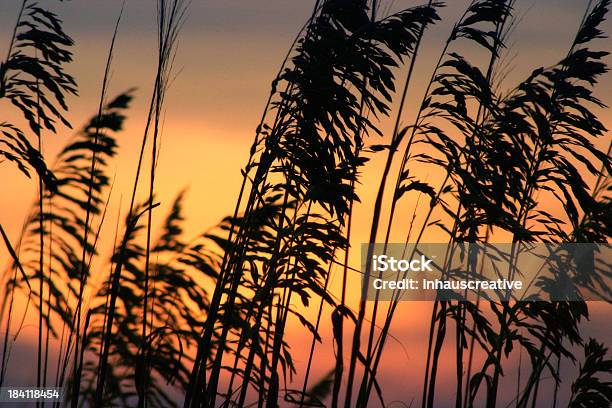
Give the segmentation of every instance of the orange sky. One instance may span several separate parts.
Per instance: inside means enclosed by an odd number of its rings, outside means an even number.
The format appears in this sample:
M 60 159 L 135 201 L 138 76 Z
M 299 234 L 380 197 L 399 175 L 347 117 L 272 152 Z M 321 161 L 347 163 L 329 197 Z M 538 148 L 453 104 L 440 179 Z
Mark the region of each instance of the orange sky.
M 175 66 L 176 78 L 168 94 L 162 147 L 158 172 L 157 190 L 163 207 L 182 187 L 189 187 L 188 206 L 190 232 L 195 233 L 215 223 L 232 210 L 240 180 L 239 170 L 243 166 L 273 78 L 290 42 L 309 13 L 310 2 L 263 1 L 252 4 L 236 0 L 193 2 L 182 33 Z M 128 114 L 127 128 L 119 137 L 120 151 L 115 162 L 117 179 L 113 193 L 114 201 L 129 193 L 135 170 L 134 163 L 142 136 L 144 117 L 151 90 L 155 66 L 154 0 L 133 0 L 128 2 L 120 30 L 112 72 L 110 91 L 111 96 L 134 86 L 138 89 L 133 107 Z M 50 2 L 65 20 L 66 31 L 76 40 L 75 61 L 69 68 L 79 84 L 79 97 L 70 98 L 70 118 L 76 129 L 96 110 L 106 55 L 112 28 L 121 0 L 103 2 Z M 586 1 L 549 1 L 537 2 L 518 1 L 516 14 L 523 17 L 510 42 L 506 57 L 513 69 L 506 83 L 525 77 L 533 68 L 553 63 L 563 56 L 579 22 Z M 415 82 L 409 93 L 410 106 L 402 122 L 411 123 L 414 109 L 410 109 L 421 97 L 444 38 L 466 2 L 456 1 L 441 11 L 444 21 L 429 29 L 421 48 L 422 52 L 416 67 Z M 0 178 L 6 199 L 0 201 L 0 220 L 13 238 L 35 193 L 35 185 L 19 175 L 11 166 L 3 165 L 0 169 Z M 384 154 L 380 154 L 367 166 L 360 191 L 363 204 L 356 210 L 363 222 L 355 226 L 356 242 L 364 242 L 369 226 L 368 217 L 380 174 Z M 2 3 L 0 15 L 0 38 L 7 38 L 18 6 Z M 46 135 L 44 145 L 46 156 L 50 158 L 65 144 L 70 131 L 64 129 L 65 135 Z M 606 101 L 612 100 L 612 83 L 609 74 L 598 87 L 597 96 Z M 4 120 L 14 120 L 13 108 L 0 103 Z M 395 8 L 417 4 L 412 1 L 394 1 Z M 612 124 L 610 112 L 603 112 L 604 123 Z M 6 44 L 0 43 L 0 55 L 4 55 Z M 608 20 L 604 27 L 612 32 L 612 25 Z
M 187 233 L 194 235 L 213 225 L 233 210 L 241 180 L 240 169 L 245 164 L 251 142 L 273 78 L 292 38 L 310 13 L 311 1 L 295 1 L 194 0 L 182 33 L 175 68 L 177 76 L 168 94 L 156 191 L 162 205 L 155 215 L 157 223 L 165 215 L 174 195 L 185 186 L 189 188 L 185 212 L 188 216 Z M 108 219 L 114 220 L 120 199 L 128 202 L 155 68 L 155 0 L 130 0 L 126 8 L 113 64 L 110 95 L 134 87 L 138 88 L 133 109 L 129 112 L 126 129 L 119 137 L 120 150 L 114 166 L 116 177 Z M 76 40 L 75 61 L 69 68 L 79 84 L 80 98 L 70 98 L 70 118 L 76 129 L 95 111 L 110 36 L 121 0 L 64 2 L 48 1 L 65 21 L 65 30 Z M 564 55 L 588 1 L 559 0 L 525 1 L 518 0 L 516 14 L 523 17 L 510 42 L 506 57 L 512 68 L 507 84 L 526 76 L 533 68 L 554 63 Z M 407 384 L 397 373 L 422 373 L 423 344 L 430 306 L 421 302 L 403 306 L 393 333 L 410 351 L 408 357 L 386 362 L 390 380 L 396 393 L 390 399 L 399 398 L 407 402 L 402 386 L 418 392 L 419 384 Z M 0 221 L 13 240 L 17 239 L 21 224 L 34 197 L 36 184 L 27 180 L 9 165 L 3 163 L 0 167 Z M 433 64 L 452 25 L 468 1 L 447 1 L 453 5 L 441 11 L 443 21 L 427 32 L 415 73 L 416 81 L 409 94 L 410 107 L 421 98 Z M 359 192 L 362 203 L 356 207 L 352 241 L 354 246 L 367 240 L 374 194 L 378 186 L 383 158 L 382 153 L 366 166 Z M 5 54 L 8 37 L 17 11 L 18 1 L 2 1 L 0 5 L 0 56 Z M 65 135 L 45 135 L 44 148 L 47 157 L 51 159 L 65 143 L 70 132 L 64 129 Z M 394 237 L 401 242 L 413 204 L 407 199 L 401 206 L 397 224 L 404 227 L 394 232 Z M 612 76 L 608 75 L 597 88 L 597 97 L 612 103 Z M 1 120 L 16 120 L 12 108 L 2 102 L 0 106 Z M 414 5 L 416 1 L 393 1 L 395 9 Z M 331 366 L 332 350 L 327 343 L 324 348 L 329 357 L 320 364 Z M 430 230 L 424 241 L 437 241 L 443 237 Z M 612 128 L 612 113 L 602 112 L 605 125 Z M 358 296 L 359 278 L 355 275 L 353 285 L 355 305 Z M 0 244 L 0 265 L 4 265 L 7 254 Z M 351 263 L 358 266 L 359 252 L 354 249 Z M 409 109 L 403 123 L 411 123 L 413 109 Z M 397 351 L 400 343 L 390 340 L 389 347 Z M 295 338 L 303 338 L 299 328 L 293 327 Z M 612 33 L 612 25 L 608 20 L 603 28 Z M 341 280 L 337 276 L 332 284 L 337 288 Z M 112 230 L 114 221 L 106 226 Z

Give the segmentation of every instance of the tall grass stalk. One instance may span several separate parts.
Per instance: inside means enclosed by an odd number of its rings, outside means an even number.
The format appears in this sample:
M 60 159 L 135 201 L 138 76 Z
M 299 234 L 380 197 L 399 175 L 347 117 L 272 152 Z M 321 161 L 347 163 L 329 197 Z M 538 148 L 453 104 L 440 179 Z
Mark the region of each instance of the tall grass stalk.
M 106 98 L 110 72 L 116 40 L 125 5 L 125 0 L 122 5 L 116 21 L 110 45 L 103 76 L 96 123 L 95 136 L 93 142 L 94 145 L 92 150 L 91 165 L 89 173 L 89 186 L 87 194 L 87 203 L 82 243 L 83 243 L 80 268 L 79 291 L 77 301 L 75 317 L 76 322 L 75 343 L 74 351 L 72 403 L 73 408 L 78 407 L 81 379 L 82 365 L 84 349 L 79 352 L 79 347 L 81 332 L 81 316 L 84 290 L 86 285 L 89 268 L 87 264 L 88 251 L 87 244 L 89 241 L 89 235 L 94 185 L 95 181 L 95 172 L 97 164 L 98 145 L 99 141 L 101 119 Z M 70 348 L 70 340 L 74 334 L 72 324 L 69 332 L 67 352 Z M 90 313 L 87 313 L 86 327 L 89 325 Z M 95 244 L 92 250 L 92 256 L 95 249 Z M 85 328 L 83 336 L 84 338 L 87 329 Z M 65 360 L 68 361 L 68 353 Z M 98 235 L 101 228 L 98 229 Z
M 374 214 L 370 236 L 370 242 L 376 242 L 380 214 L 384 196 L 384 191 L 387 183 L 387 179 L 393 160 L 395 153 L 398 149 L 406 132 L 405 129 L 400 131 L 400 122 L 404 112 L 404 108 L 409 87 L 419 51 L 421 41 L 424 35 L 426 26 L 424 24 L 417 35 L 413 54 L 409 64 L 406 78 L 404 84 L 392 132 L 391 142 L 388 151 L 387 159 L 379 187 L 374 208 Z M 372 363 L 374 341 L 374 330 L 378 313 L 379 297 L 379 293 L 377 293 L 374 303 L 372 314 L 366 354 L 365 365 L 370 367 Z M 368 384 L 373 384 L 373 378 L 371 383 L 365 370 L 360 388 L 358 400 L 361 404 L 368 399 L 369 393 L 371 388 L 366 386 Z M 382 252 L 386 252 L 386 244 L 388 243 L 391 227 L 391 222 L 395 209 L 395 197 L 392 202 L 390 218 L 384 242 L 386 242 Z M 428 6 L 430 7 L 434 5 L 432 1 L 429 1 Z M 407 145 L 406 150 L 411 149 Z M 376 369 L 371 370 L 375 373 Z
M 140 151 L 131 199 L 129 213 L 132 219 L 126 228 L 126 233 L 121 245 L 119 258 L 113 272 L 108 311 L 108 320 L 106 324 L 104 337 L 100 354 L 99 373 L 95 400 L 96 406 L 101 406 L 107 374 L 109 349 L 112 343 L 112 337 L 113 323 L 121 276 L 122 262 L 126 254 L 127 238 L 135 227 L 139 217 L 144 213 L 134 214 L 134 208 L 136 193 L 139 181 L 144 152 L 150 128 L 153 124 L 156 139 L 160 117 L 159 113 L 163 108 L 157 105 L 163 103 L 163 96 L 167 87 L 176 40 L 185 15 L 185 3 L 181 0 L 159 0 L 157 9 L 158 15 L 158 49 L 157 70 L 147 119 Z M 150 200 L 145 211 L 150 213 L 156 205 Z

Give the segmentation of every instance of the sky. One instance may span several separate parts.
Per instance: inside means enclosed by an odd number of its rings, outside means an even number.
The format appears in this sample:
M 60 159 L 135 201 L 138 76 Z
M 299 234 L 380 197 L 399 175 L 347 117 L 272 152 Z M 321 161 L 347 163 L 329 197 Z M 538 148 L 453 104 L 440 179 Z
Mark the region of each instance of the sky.
M 193 217 L 189 225 L 202 227 L 213 225 L 228 213 L 237 195 L 240 179 L 239 170 L 244 164 L 273 79 L 289 45 L 309 14 L 312 4 L 308 1 L 214 1 L 193 0 L 182 30 L 174 67 L 175 78 L 168 93 L 158 174 L 159 195 L 163 205 L 182 188 L 189 188 L 187 210 Z M 155 0 L 127 0 L 113 62 L 109 96 L 136 86 L 136 98 L 128 117 L 126 130 L 120 137 L 120 151 L 116 163 L 115 200 L 128 193 L 136 170 L 133 161 L 140 143 L 155 70 Z M 76 42 L 74 62 L 68 68 L 79 84 L 79 96 L 69 98 L 69 117 L 74 127 L 78 127 L 96 111 L 111 32 L 123 1 L 48 1 L 44 4 L 50 4 L 65 21 L 65 29 Z M 517 1 L 517 15 L 522 17 L 505 53 L 511 69 L 508 81 L 526 77 L 536 66 L 553 64 L 562 57 L 583 13 L 586 1 Z M 457 0 L 449 2 L 441 12 L 443 20 L 427 32 L 416 67 L 416 81 L 408 96 L 412 106 L 421 98 L 432 68 L 453 21 L 459 16 L 466 2 Z M 6 165 L 0 168 L 5 194 L 12 199 L 0 202 L 1 220 L 11 235 L 17 233 L 34 193 L 35 183 L 30 183 Z M 0 36 L 8 38 L 20 1 L 2 1 L 0 16 Z M 43 135 L 45 156 L 53 157 L 72 132 L 63 128 L 63 135 Z M 380 171 L 367 171 L 373 180 L 365 179 L 362 199 L 364 210 L 371 208 L 371 196 Z M 612 89 L 608 76 L 599 86 L 597 94 L 603 100 L 612 100 Z M 411 1 L 393 1 L 393 10 L 419 3 Z M 14 112 L 9 106 L 0 105 L 9 120 Z M 403 122 L 410 123 L 414 109 L 408 109 Z M 369 166 L 379 169 L 382 161 L 374 158 Z M 0 55 L 4 54 L 7 44 L 0 42 Z
M 188 189 L 185 211 L 188 215 L 187 234 L 195 235 L 205 230 L 233 211 L 241 180 L 240 170 L 243 166 L 273 80 L 290 43 L 311 12 L 314 1 L 296 0 L 193 0 L 181 33 L 174 69 L 175 77 L 167 96 L 156 192 L 161 205 L 155 221 L 158 226 L 175 195 L 184 188 Z M 129 113 L 125 131 L 119 137 L 120 151 L 112 167 L 115 177 L 109 219 L 113 219 L 128 202 L 155 72 L 155 0 L 127 0 L 119 31 L 110 82 L 110 96 L 136 86 L 136 99 Z M 76 41 L 74 62 L 68 68 L 79 84 L 79 96 L 69 98 L 69 118 L 76 129 L 96 111 L 105 62 L 114 24 L 122 4 L 120 0 L 75 0 L 63 2 L 44 0 L 65 21 L 65 31 Z M 516 5 L 519 21 L 504 53 L 510 72 L 506 80 L 508 84 L 525 77 L 536 67 L 550 65 L 562 58 L 583 14 L 587 0 L 518 0 Z M 387 379 L 395 393 L 390 398 L 410 401 L 400 390 L 416 391 L 417 386 L 403 383 L 400 373 L 421 373 L 423 365 L 416 346 L 404 353 L 407 344 L 421 344 L 426 336 L 422 316 L 430 312 L 427 303 L 405 306 L 394 328 L 394 340 L 389 346 L 401 359 L 387 361 Z M 0 163 L 0 222 L 15 241 L 36 193 L 36 185 L 5 163 Z M 414 106 L 421 98 L 432 68 L 452 25 L 468 2 L 461 0 L 448 0 L 448 6 L 441 11 L 442 21 L 427 32 L 415 70 L 415 84 L 409 91 L 409 106 Z M 361 203 L 356 207 L 353 245 L 367 241 L 374 196 L 382 168 L 382 158 L 375 158 L 367 165 L 360 189 Z M 4 56 L 20 0 L 2 0 L 0 4 L 0 54 Z M 67 141 L 72 131 L 62 128 L 59 135 L 43 135 L 45 157 L 52 158 Z M 608 74 L 599 85 L 595 94 L 612 104 L 612 77 Z M 396 0 L 382 3 L 392 11 L 411 6 L 419 2 Z M 0 120 L 13 120 L 16 116 L 11 107 L 0 101 Z M 612 114 L 601 111 L 604 124 L 612 127 Z M 401 122 L 410 123 L 415 109 L 409 109 Z M 0 245 L 0 266 L 8 255 Z M 358 251 L 353 251 L 352 265 L 358 265 Z M 297 340 L 303 335 L 297 326 L 292 329 Z M 324 348 L 331 361 L 333 350 L 327 343 Z M 607 20 L 603 30 L 612 33 L 612 24 Z M 428 239 L 432 242 L 442 237 L 432 232 Z M 408 205 L 399 211 L 410 215 L 412 208 Z M 610 46 L 609 40 L 602 40 L 600 44 Z

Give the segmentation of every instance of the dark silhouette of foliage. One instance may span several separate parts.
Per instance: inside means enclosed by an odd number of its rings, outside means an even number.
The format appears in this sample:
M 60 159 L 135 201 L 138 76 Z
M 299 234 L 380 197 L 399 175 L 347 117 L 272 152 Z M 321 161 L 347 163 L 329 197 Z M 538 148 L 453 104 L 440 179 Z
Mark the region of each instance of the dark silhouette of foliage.
M 160 236 L 152 249 L 155 261 L 151 266 L 150 320 L 146 322 L 150 328 L 148 340 L 143 346 L 140 337 L 143 315 L 144 248 L 140 242 L 144 227 L 140 224 L 132 225 L 134 215 L 128 216 L 126 224 L 125 248 L 121 259 L 124 268 L 115 311 L 115 327 L 112 332 L 113 340 L 109 350 L 110 369 L 107 375 L 103 405 L 119 404 L 128 406 L 141 392 L 142 377 L 146 377 L 148 404 L 160 407 L 176 405 L 168 393 L 170 389 L 165 384 L 184 386 L 188 375 L 186 349 L 194 346 L 203 317 L 208 307 L 206 293 L 201 285 L 203 278 L 214 278 L 221 254 L 212 251 L 223 238 L 215 235 L 215 241 L 204 236 L 189 244 L 182 241 L 182 202 L 184 196 L 182 192 L 176 199 L 162 229 Z M 94 297 L 90 311 L 92 318 L 88 335 L 81 393 L 84 400 L 93 403 L 95 399 L 96 381 L 99 369 L 98 362 L 107 322 L 109 286 L 107 282 Z M 111 258 L 111 266 L 119 261 L 119 248 Z M 138 206 L 136 211 L 141 214 L 146 207 Z
M 31 177 L 29 166 L 31 166 L 41 177 L 49 188 L 54 189 L 55 185 L 54 175 L 48 170 L 46 165 L 39 152 L 34 148 L 21 130 L 15 126 L 3 121 L 0 125 L 0 156 L 7 160 L 16 164 L 21 172 L 25 174 L 27 177 Z
M 610 406 L 612 403 L 612 382 L 602 380 L 599 376 L 609 375 L 612 371 L 612 360 L 606 357 L 608 349 L 594 339 L 590 339 L 584 346 L 584 354 L 585 360 L 580 366 L 580 374 L 571 387 L 572 392 L 568 406 L 570 408 L 603 406 Z
M 377 377 L 399 300 L 362 302 L 352 311 L 346 293 L 354 206 L 358 201 L 362 172 L 371 155 L 386 155 L 373 208 L 369 242 L 378 242 L 381 228 L 387 245 L 400 217 L 401 203 L 417 196 L 405 242 L 421 243 L 426 229 L 439 228 L 447 235 L 450 249 L 441 266 L 445 275 L 467 272 L 448 267 L 459 243 L 487 243 L 499 233 L 513 244 L 508 270 L 499 273 L 510 279 L 521 272 L 517 267 L 522 248 L 533 243 L 607 243 L 610 238 L 610 150 L 601 150 L 601 138 L 610 137 L 596 110 L 607 107 L 593 92 L 608 69 L 600 41 L 610 0 L 591 0 L 566 55 L 552 66 L 537 68 L 524 80 L 508 85 L 500 61 L 516 19 L 513 0 L 472 0 L 450 31 L 410 126 L 401 125 L 421 41 L 443 4 L 433 1 L 385 15 L 378 0 L 316 0 L 313 12 L 291 46 L 276 77 L 253 142 L 233 214 L 191 240 L 185 238 L 184 190 L 172 202 L 161 229 L 154 235 L 156 173 L 165 97 L 170 83 L 179 32 L 188 11 L 185 0 L 157 0 L 157 68 L 127 215 L 109 260 L 100 256 L 97 247 L 110 198 L 110 166 L 132 97 L 131 90 L 105 104 L 119 17 L 109 52 L 98 114 L 71 140 L 49 167 L 41 153 L 43 132 L 59 133 L 58 124 L 69 127 L 66 98 L 76 93 L 76 82 L 65 70 L 73 44 L 56 15 L 34 3 L 23 0 L 6 59 L 0 63 L 0 97 L 12 103 L 30 126 L 27 132 L 8 122 L 0 122 L 0 160 L 11 162 L 26 176 L 39 175 L 39 197 L 29 214 L 18 246 L 13 246 L 1 225 L 2 237 L 13 261 L 5 273 L 1 317 L 8 306 L 0 383 L 5 379 L 14 294 L 18 289 L 36 304 L 39 319 L 37 385 L 46 384 L 50 337 L 61 339 L 55 383 L 67 389 L 68 402 L 74 406 L 178 406 L 176 395 L 184 395 L 184 407 L 277 407 L 283 402 L 297 406 L 365 407 L 385 402 L 384 388 Z M 511 302 L 502 296 L 475 302 L 433 301 L 420 406 L 435 408 L 440 389 L 439 378 L 449 340 L 454 333 L 456 407 L 503 406 L 499 391 L 507 372 L 507 363 L 518 354 L 531 364 L 519 365 L 520 380 L 511 404 L 523 408 L 540 406 L 544 378 L 553 378 L 555 407 L 561 382 L 561 361 L 577 362 L 576 346 L 585 348 L 579 374 L 571 389 L 569 407 L 609 406 L 612 399 L 612 385 L 606 379 L 612 370 L 606 347 L 594 340 L 584 341 L 581 323 L 590 316 L 587 302 Z M 557 275 L 534 282 L 542 291 L 552 293 L 569 281 L 589 291 L 609 293 L 610 264 L 598 264 L 594 276 L 581 274 L 575 258 L 554 252 L 549 258 Z M 330 320 L 336 364 L 313 385 L 308 383 L 317 344 L 323 342 L 321 321 Z M 286 328 L 295 320 L 312 341 L 309 352 L 291 347 Z M 339 297 L 328 287 L 335 268 L 342 270 L 342 291 Z M 442 175 L 440 184 L 417 177 L 421 168 Z M 145 199 L 137 198 L 145 166 L 150 164 Z M 305 361 L 305 378 L 296 389 L 292 378 Z M 397 167 L 393 190 L 385 200 L 388 178 Z M 383 120 L 392 116 L 394 130 L 384 135 Z M 398 72 L 407 71 L 403 87 L 398 89 Z M 466 263 L 466 271 L 473 272 L 477 264 Z M 413 231 L 418 212 L 422 224 Z M 373 273 L 366 262 L 365 278 Z
M 43 128 L 55 132 L 55 121 L 58 120 L 70 128 L 70 124 L 62 114 L 62 110 L 67 110 L 65 99 L 66 94 L 76 94 L 76 84 L 73 78 L 64 72 L 64 65 L 72 60 L 72 54 L 69 48 L 73 45 L 73 41 L 62 29 L 61 22 L 55 14 L 24 0 L 9 51 L 9 57 L 0 67 L 0 76 L 2 80 L 0 88 L 0 96 L 8 98 L 14 105 L 20 109 L 27 120 L 33 132 L 38 135 Z
M 249 245 L 251 212 L 263 203 L 270 201 L 265 194 L 280 192 L 281 211 L 279 224 L 272 229 L 270 255 L 263 263 L 263 284 L 255 294 L 256 306 L 250 305 L 247 322 L 254 318 L 238 337 L 249 336 L 252 340 L 267 345 L 260 337 L 272 340 L 270 360 L 255 364 L 254 343 L 250 346 L 237 405 L 244 404 L 249 385 L 268 391 L 259 395 L 270 407 L 275 405 L 280 392 L 278 368 L 279 361 L 284 373 L 293 371 L 289 353 L 283 351 L 283 334 L 287 317 L 295 313 L 289 306 L 293 295 L 299 296 L 303 305 L 307 306 L 312 295 L 327 297 L 324 284 L 328 269 L 324 266 L 333 261 L 336 249 L 346 248 L 346 241 L 340 232 L 351 201 L 358 199 L 354 191 L 358 167 L 366 161 L 356 153 L 362 145 L 364 135 L 381 132 L 362 112 L 366 108 L 375 117 L 388 114 L 393 88 L 394 69 L 402 59 L 411 56 L 419 29 L 437 19 L 434 7 L 423 6 L 405 10 L 380 20 L 370 18 L 366 2 L 323 1 L 315 11 L 303 37 L 298 40 L 291 61 L 293 66 L 282 71 L 273 86 L 284 89 L 272 103 L 273 124 L 260 126 L 252 151 L 253 156 L 244 172 L 252 181 L 251 191 L 245 205 L 245 217 L 233 240 L 236 249 L 226 256 L 217 286 L 211 302 L 211 310 L 200 346 L 186 400 L 187 406 L 214 405 L 225 345 L 230 337 L 231 325 L 224 323 L 208 381 L 205 361 L 211 356 L 212 344 L 210 336 L 223 310 L 235 310 L 249 260 L 244 254 Z M 270 379 L 260 372 L 261 385 L 249 377 L 257 365 L 270 372 Z M 261 325 L 261 319 L 273 309 L 278 310 L 277 322 Z M 226 396 L 230 402 L 233 391 L 231 384 Z M 314 327 L 314 323 L 299 319 L 307 327 Z M 226 292 L 228 297 L 221 303 L 221 298 Z M 236 362 L 233 370 L 240 370 Z M 366 81 L 372 87 L 363 87 Z
M 62 112 L 67 110 L 66 95 L 76 93 L 76 84 L 73 78 L 65 72 L 65 65 L 73 59 L 70 49 L 74 41 L 63 31 L 61 21 L 55 14 L 46 10 L 27 0 L 23 0 L 20 9 L 18 19 L 11 37 L 6 60 L 0 62 L 0 100 L 5 98 L 18 108 L 36 136 L 40 137 L 41 130 L 47 129 L 55 134 L 57 120 L 70 128 L 70 124 Z M 34 168 L 51 192 L 55 188 L 53 174 L 48 170 L 40 153 L 31 143 L 22 130 L 10 123 L 0 122 L 0 156 L 15 163 L 26 176 L 30 177 L 29 167 Z
M 92 200 L 88 210 L 97 217 L 101 217 L 105 209 L 106 201 L 104 195 L 111 182 L 107 173 L 109 162 L 116 153 L 117 145 L 115 137 L 122 129 L 125 118 L 124 114 L 132 98 L 131 93 L 125 93 L 120 95 L 106 105 L 102 117 L 95 116 L 88 123 L 59 154 L 52 168 L 56 178 L 57 192 L 53 195 L 47 191 L 45 199 L 48 204 L 42 216 L 46 246 L 52 248 L 50 261 L 44 265 L 49 274 L 45 274 L 45 283 L 53 294 L 50 309 L 70 325 L 74 317 L 71 313 L 72 308 L 68 299 L 78 298 L 79 282 L 89 276 L 89 267 L 84 271 L 87 276 L 81 277 L 80 256 L 88 201 L 87 197 L 90 180 L 87 174 L 93 151 L 97 154 L 97 165 L 94 175 Z M 29 279 L 35 281 L 39 275 L 37 255 L 40 251 L 38 239 L 41 216 L 37 205 L 32 210 L 24 229 L 20 246 L 22 263 L 29 271 Z M 93 233 L 85 244 L 89 254 L 96 254 L 94 246 L 98 235 Z M 4 289 L 8 293 L 10 285 Z

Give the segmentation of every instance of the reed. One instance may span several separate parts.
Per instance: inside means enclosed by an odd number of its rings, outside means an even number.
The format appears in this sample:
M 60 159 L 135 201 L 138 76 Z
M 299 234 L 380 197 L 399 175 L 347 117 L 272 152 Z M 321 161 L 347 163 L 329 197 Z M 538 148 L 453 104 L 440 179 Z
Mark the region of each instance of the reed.
M 361 183 L 369 160 L 378 154 L 383 161 L 369 221 L 369 241 L 386 245 L 399 230 L 405 244 L 421 244 L 431 229 L 441 229 L 450 245 L 442 264 L 443 274 L 453 273 L 449 265 L 458 245 L 467 242 L 488 243 L 507 235 L 514 244 L 506 277 L 514 277 L 522 247 L 531 243 L 608 242 L 610 238 L 610 150 L 599 147 L 609 134 L 596 109 L 606 108 L 593 92 L 608 69 L 600 41 L 610 0 L 590 0 L 565 57 L 551 66 L 535 68 L 528 77 L 510 84 L 503 58 L 518 20 L 514 0 L 471 0 L 453 25 L 425 86 L 423 99 L 411 106 L 416 73 L 429 27 L 439 22 L 444 4 L 434 1 L 393 12 L 388 2 L 318 0 L 288 50 L 276 74 L 253 139 L 235 206 L 226 218 L 192 238 L 184 235 L 186 189 L 168 204 L 156 197 L 163 118 L 181 28 L 190 10 L 185 0 L 157 0 L 156 68 L 128 204 L 116 221 L 110 257 L 99 250 L 114 187 L 111 170 L 135 91 L 130 90 L 108 100 L 113 59 L 123 8 L 113 29 L 95 114 L 65 145 L 53 163 L 44 153 L 44 138 L 57 137 L 68 122 L 66 97 L 77 94 L 76 80 L 65 71 L 74 46 L 59 17 L 41 5 L 22 0 L 6 57 L 0 64 L 0 98 L 10 101 L 28 127 L 0 121 L 0 165 L 14 165 L 27 177 L 37 176 L 38 192 L 18 240 L 12 241 L 1 224 L 0 232 L 10 258 L 2 277 L 0 320 L 4 326 L 0 386 L 6 382 L 12 348 L 28 315 L 13 317 L 16 300 L 34 304 L 37 323 L 35 384 L 62 386 L 72 407 L 89 406 L 187 407 L 386 406 L 385 383 L 379 379 L 400 300 L 366 302 L 367 285 L 358 302 L 352 302 L 348 282 L 356 269 L 349 265 L 355 240 L 355 210 L 363 195 Z M 456 407 L 541 407 L 547 376 L 554 381 L 553 406 L 560 404 L 562 367 L 578 363 L 578 376 L 570 387 L 569 407 L 609 406 L 612 386 L 605 378 L 612 370 L 606 345 L 583 337 L 581 323 L 590 316 L 587 302 L 509 302 L 503 299 L 474 302 L 432 301 L 421 394 L 407 399 L 429 408 L 441 404 L 440 390 L 451 392 Z M 508 369 L 518 356 L 519 370 L 511 402 L 500 396 Z M 314 364 L 322 353 L 318 342 L 334 346 L 335 358 L 316 380 Z M 291 347 L 289 328 L 296 321 L 308 336 L 308 347 L 301 351 Z M 453 353 L 453 384 L 440 386 L 440 373 L 446 353 Z M 420 179 L 420 168 L 442 175 L 439 180 Z M 152 227 L 162 207 L 168 211 L 158 231 Z M 544 196 L 561 209 L 554 214 L 543 203 Z M 603 282 L 596 276 L 582 282 L 594 288 Z M 555 280 L 537 282 L 545 290 L 554 290 Z M 332 285 L 336 272 L 342 279 L 338 293 Z M 403 204 L 411 199 L 412 214 L 404 214 Z M 367 280 L 373 273 L 368 262 L 363 274 Z M 402 125 L 408 114 L 415 118 L 410 125 Z M 331 336 L 322 336 L 328 320 Z M 304 373 L 299 385 L 293 376 Z M 476 263 L 465 266 L 475 273 Z

